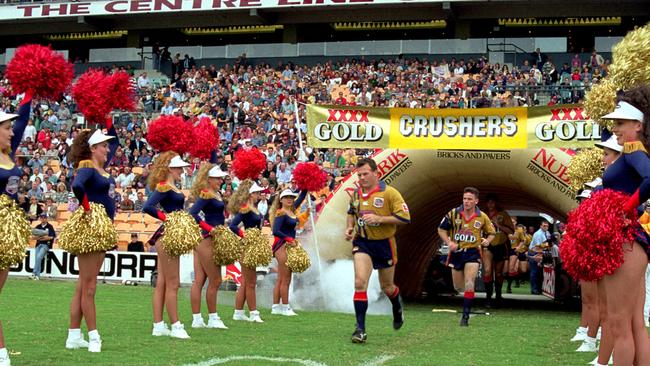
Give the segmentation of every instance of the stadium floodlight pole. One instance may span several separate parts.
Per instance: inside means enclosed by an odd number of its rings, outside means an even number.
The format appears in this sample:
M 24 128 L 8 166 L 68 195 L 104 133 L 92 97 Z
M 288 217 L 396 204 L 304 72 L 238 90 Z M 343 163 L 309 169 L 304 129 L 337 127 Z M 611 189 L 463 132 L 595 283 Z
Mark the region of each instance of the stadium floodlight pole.
M 312 199 L 310 194 L 308 192 L 307 197 L 309 203 L 310 215 L 310 222 L 312 227 L 313 239 L 316 255 L 316 259 L 318 263 L 319 275 L 321 272 L 321 261 L 319 252 L 319 248 L 317 238 L 314 218 L 315 210 Z M 302 161 L 307 161 L 308 159 L 304 151 L 303 146 L 302 133 L 301 122 L 299 116 L 299 111 L 298 109 L 299 105 L 297 101 L 294 96 L 294 109 L 296 122 L 300 153 L 299 154 L 298 159 Z

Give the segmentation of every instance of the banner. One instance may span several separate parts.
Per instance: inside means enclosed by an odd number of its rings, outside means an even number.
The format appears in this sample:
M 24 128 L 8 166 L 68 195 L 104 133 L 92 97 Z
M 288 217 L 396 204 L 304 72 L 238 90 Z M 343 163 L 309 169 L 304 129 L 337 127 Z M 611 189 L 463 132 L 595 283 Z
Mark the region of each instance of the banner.
M 524 108 L 441 109 L 375 108 L 368 107 L 336 106 L 323 106 L 307 105 L 307 121 L 309 145 L 318 148 L 371 148 L 487 150 L 505 150 L 546 147 L 565 148 L 590 147 L 595 142 L 600 140 L 600 127 L 586 116 L 583 107 L 576 105 L 551 106 Z
M 110 281 L 119 281 L 150 282 L 152 271 L 156 269 L 158 253 L 109 251 L 106 255 L 99 273 L 98 278 Z M 77 279 L 79 272 L 77 256 L 60 249 L 53 249 L 48 252 L 42 263 L 42 277 L 58 279 Z M 25 277 L 30 276 L 33 272 L 35 261 L 35 253 L 33 248 L 29 248 L 26 252 L 26 256 L 22 262 L 11 268 L 9 274 L 13 276 Z M 181 284 L 187 285 L 192 283 L 194 278 L 193 254 L 180 255 L 180 268 L 179 275 Z M 239 263 L 227 266 L 221 266 L 223 280 L 231 279 L 239 286 L 241 274 Z
M 0 8 L 0 20 L 72 17 L 83 15 L 93 16 L 180 12 L 242 10 L 255 9 L 269 9 L 280 10 L 290 8 L 318 8 L 334 6 L 338 7 L 366 5 L 383 5 L 416 3 L 412 0 L 109 0 L 78 1 L 47 3 L 23 3 L 7 5 L 3 4 Z M 417 3 L 439 3 L 443 0 L 417 0 Z

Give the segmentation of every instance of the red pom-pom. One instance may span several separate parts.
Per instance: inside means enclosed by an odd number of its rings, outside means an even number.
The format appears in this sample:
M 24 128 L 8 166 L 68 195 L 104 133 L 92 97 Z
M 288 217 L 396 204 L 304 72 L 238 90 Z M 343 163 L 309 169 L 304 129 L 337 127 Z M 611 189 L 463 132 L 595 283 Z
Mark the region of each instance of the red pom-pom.
M 208 159 L 213 151 L 219 146 L 220 139 L 218 131 L 211 121 L 209 117 L 203 117 L 192 130 L 193 141 L 189 148 L 189 151 L 192 156 L 202 159 Z
M 162 115 L 149 124 L 147 136 L 148 143 L 155 149 L 162 152 L 167 151 L 174 151 L 182 155 L 187 152 L 189 148 L 193 143 L 191 126 L 184 121 L 182 117 L 175 116 Z
M 26 45 L 18 47 L 13 57 L 7 66 L 6 71 L 6 76 L 9 80 L 14 91 L 18 93 L 23 93 L 30 92 L 34 95 L 44 98 L 55 99 L 59 99 L 62 93 L 71 83 L 74 75 L 73 70 L 73 65 L 66 60 L 61 54 L 55 52 L 49 47 L 38 45 Z
M 123 72 L 118 72 L 112 75 L 105 74 L 102 70 L 94 69 L 90 69 L 81 75 L 75 84 L 72 91 L 79 109 L 87 120 L 91 123 L 103 124 L 107 115 L 115 109 L 130 110 L 135 110 L 134 92 L 131 85 L 129 76 Z
M 293 172 L 293 180 L 295 181 L 296 185 L 299 190 L 306 190 L 310 192 L 318 191 L 325 187 L 327 178 L 327 173 L 316 164 L 312 162 L 298 163 Z
M 112 109 L 117 109 L 129 111 L 135 110 L 135 92 L 132 85 L 130 76 L 126 72 L 120 71 L 112 74 L 105 79 L 104 87 L 105 89 L 105 98 Z
M 232 170 L 235 176 L 240 180 L 251 179 L 255 180 L 266 167 L 266 156 L 256 148 L 252 148 L 248 149 L 244 148 L 240 148 L 235 154 L 232 164 Z
M 112 109 L 108 103 L 103 91 L 106 81 L 106 75 L 102 70 L 96 69 L 90 69 L 79 77 L 72 90 L 73 96 L 79 109 L 89 123 L 100 124 L 105 123 L 105 118 Z
M 630 225 L 629 221 L 625 218 L 623 206 L 629 196 L 623 193 L 607 189 L 595 193 L 569 214 L 566 232 L 560 246 L 560 253 L 564 269 L 574 278 L 587 281 L 599 280 L 605 275 L 610 275 L 623 264 L 623 244 L 632 242 L 639 225 Z

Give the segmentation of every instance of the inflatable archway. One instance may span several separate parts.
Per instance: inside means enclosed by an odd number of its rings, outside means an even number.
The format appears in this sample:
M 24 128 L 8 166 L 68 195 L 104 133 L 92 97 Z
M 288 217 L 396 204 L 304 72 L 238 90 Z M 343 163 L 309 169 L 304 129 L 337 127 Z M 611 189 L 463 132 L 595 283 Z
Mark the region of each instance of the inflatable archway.
M 488 192 L 497 194 L 505 209 L 537 210 L 562 219 L 576 205 L 566 172 L 571 152 L 565 149 L 549 148 L 538 148 L 506 151 L 428 150 L 407 150 L 385 149 L 373 157 L 377 163 L 382 180 L 400 191 L 410 208 L 412 223 L 399 229 L 397 234 L 398 258 L 396 281 L 406 296 L 417 296 L 424 276 L 436 246 L 438 224 L 447 211 L 462 203 L 462 189 L 466 186 L 475 186 L 484 194 Z M 321 260 L 351 258 L 351 243 L 344 240 L 346 213 L 351 192 L 356 188 L 357 178 L 353 172 L 330 196 L 316 223 L 316 232 Z

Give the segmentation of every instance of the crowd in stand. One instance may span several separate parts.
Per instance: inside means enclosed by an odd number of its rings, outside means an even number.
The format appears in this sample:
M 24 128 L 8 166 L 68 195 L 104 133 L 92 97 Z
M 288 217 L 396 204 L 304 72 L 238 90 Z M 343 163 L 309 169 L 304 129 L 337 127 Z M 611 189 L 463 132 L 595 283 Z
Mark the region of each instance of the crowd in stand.
M 146 73 L 135 75 L 133 81 L 138 97 L 138 112 L 118 114 L 113 117 L 121 144 L 108 167 L 117 184 L 115 198 L 120 211 L 140 211 L 148 194 L 146 183 L 149 167 L 156 154 L 146 142 L 147 123 L 160 114 L 182 115 L 189 122 L 208 116 L 217 124 L 220 133 L 222 148 L 219 154 L 219 163 L 224 171 L 229 171 L 233 153 L 239 145 L 256 146 L 268 157 L 267 166 L 260 180 L 261 185 L 269 188 L 271 194 L 260 203 L 270 206 L 273 194 L 282 186 L 291 185 L 291 170 L 302 157 L 317 162 L 329 173 L 327 190 L 318 194 L 317 203 L 333 189 L 341 177 L 349 173 L 359 157 L 371 152 L 349 149 L 299 149 L 299 133 L 307 147 L 305 123 L 297 125 L 296 118 L 305 121 L 305 103 L 392 107 L 433 108 L 460 108 L 528 106 L 540 103 L 534 87 L 579 83 L 587 87 L 607 73 L 608 62 L 595 52 L 589 60 L 583 60 L 576 54 L 571 64 L 559 68 L 543 53 L 535 53 L 520 65 L 509 69 L 507 65 L 491 64 L 484 58 L 427 60 L 406 58 L 368 60 L 351 58 L 338 62 L 326 62 L 312 66 L 289 64 L 272 65 L 250 62 L 244 54 L 232 64 L 221 67 L 203 66 L 179 62 L 171 84 L 154 88 Z M 24 173 L 18 185 L 21 205 L 33 221 L 43 212 L 52 220 L 57 219 L 57 205 L 66 204 L 71 212 L 78 204 L 71 193 L 70 186 L 74 174 L 67 157 L 72 141 L 80 129 L 84 128 L 82 119 L 77 118 L 75 101 L 68 94 L 59 102 L 33 101 L 32 118 L 24 134 L 17 158 Z M 2 111 L 13 112 L 19 101 L 3 77 L 0 87 Z M 181 189 L 189 189 L 201 162 L 195 159 L 184 175 Z M 557 94 L 551 102 L 578 102 L 583 95 L 574 91 L 566 95 Z M 223 196 L 227 200 L 237 186 L 237 179 L 231 175 L 223 186 Z

